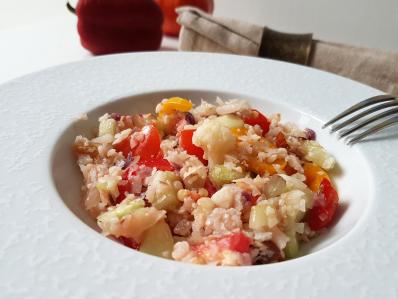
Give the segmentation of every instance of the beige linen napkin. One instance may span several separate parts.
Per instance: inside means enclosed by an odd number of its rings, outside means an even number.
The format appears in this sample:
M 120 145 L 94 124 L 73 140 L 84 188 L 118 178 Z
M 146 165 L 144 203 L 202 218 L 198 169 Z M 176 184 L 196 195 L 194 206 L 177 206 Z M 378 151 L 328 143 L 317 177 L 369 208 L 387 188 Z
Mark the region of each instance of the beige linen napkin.
M 391 94 L 398 95 L 398 53 L 394 53 L 371 49 L 321 41 L 312 39 L 312 34 L 295 35 L 281 33 L 268 28 L 236 20 L 211 16 L 198 9 L 191 7 L 182 7 L 176 10 L 179 15 L 177 21 L 182 27 L 179 38 L 179 50 L 186 51 L 194 51 L 215 52 L 265 57 L 303 64 L 347 77 L 369 85 Z

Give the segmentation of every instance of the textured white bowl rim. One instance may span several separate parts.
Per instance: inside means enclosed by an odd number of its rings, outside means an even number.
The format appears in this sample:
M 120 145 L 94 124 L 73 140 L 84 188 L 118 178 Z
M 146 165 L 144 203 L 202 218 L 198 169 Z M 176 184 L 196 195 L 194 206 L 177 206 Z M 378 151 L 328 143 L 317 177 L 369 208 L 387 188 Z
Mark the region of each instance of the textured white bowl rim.
M 282 263 L 258 267 L 230 268 L 201 267 L 168 261 L 137 253 L 95 233 L 65 208 L 54 188 L 49 173 L 49 159 L 55 139 L 77 117 L 88 110 L 122 96 L 162 90 L 188 89 L 221 90 L 281 101 L 324 121 L 354 102 L 381 93 L 374 89 L 347 79 L 301 66 L 263 59 L 217 54 L 156 52 L 105 56 L 55 67 L 14 80 L 0 86 L 1 115 L 0 182 L 0 298 L 7 298 L 162 298 L 338 298 L 392 298 L 397 296 L 398 267 L 396 234 L 398 222 L 397 201 L 397 178 L 398 164 L 396 158 L 397 138 L 379 140 L 356 145 L 368 159 L 374 178 L 374 198 L 365 214 L 349 235 L 331 246 L 306 257 Z

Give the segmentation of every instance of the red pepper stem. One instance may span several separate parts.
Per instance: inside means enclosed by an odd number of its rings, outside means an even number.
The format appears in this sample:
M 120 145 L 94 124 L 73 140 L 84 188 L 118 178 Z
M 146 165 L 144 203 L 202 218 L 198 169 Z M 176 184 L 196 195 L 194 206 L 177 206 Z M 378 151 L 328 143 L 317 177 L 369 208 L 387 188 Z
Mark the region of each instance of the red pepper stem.
M 74 14 L 76 14 L 76 9 L 68 2 L 70 1 L 67 1 L 66 6 L 69 11 Z

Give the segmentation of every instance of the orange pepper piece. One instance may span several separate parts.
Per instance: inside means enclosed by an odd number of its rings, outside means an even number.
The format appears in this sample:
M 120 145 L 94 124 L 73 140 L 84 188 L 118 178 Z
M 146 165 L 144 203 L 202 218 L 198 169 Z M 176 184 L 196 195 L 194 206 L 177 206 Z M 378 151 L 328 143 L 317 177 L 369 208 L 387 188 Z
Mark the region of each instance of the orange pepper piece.
M 330 179 L 327 173 L 320 167 L 313 163 L 306 162 L 305 164 L 304 162 L 304 174 L 306 178 L 306 183 L 309 188 L 314 192 L 318 191 L 320 185 L 323 179 L 326 179 L 330 181 Z
M 261 161 L 256 158 L 252 158 L 248 160 L 249 170 L 253 172 L 258 174 L 263 175 L 267 173 L 270 175 L 276 174 L 277 172 L 276 168 L 274 166 L 278 165 L 281 170 L 282 170 L 286 167 L 287 163 L 284 159 L 278 159 L 273 162 L 274 163 L 269 163 L 262 161 Z
M 276 144 L 264 138 L 261 138 L 260 142 L 264 143 L 264 145 L 265 143 L 267 147 L 272 149 L 277 148 Z
M 175 111 L 188 112 L 192 107 L 192 102 L 186 99 L 179 97 L 172 97 L 168 99 L 162 104 L 159 114 L 169 114 Z
M 232 128 L 230 129 L 233 136 L 237 137 L 241 136 L 246 135 L 247 131 L 247 129 L 243 127 L 241 128 Z

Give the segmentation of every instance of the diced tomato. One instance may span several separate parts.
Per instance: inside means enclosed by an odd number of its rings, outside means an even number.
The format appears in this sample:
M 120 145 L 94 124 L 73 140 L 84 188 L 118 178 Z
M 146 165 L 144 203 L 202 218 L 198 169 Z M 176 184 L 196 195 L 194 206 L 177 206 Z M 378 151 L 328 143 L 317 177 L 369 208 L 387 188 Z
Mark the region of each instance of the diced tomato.
M 245 253 L 249 252 L 250 246 L 252 241 L 244 233 L 240 232 L 241 233 L 236 233 L 229 235 L 221 237 L 217 242 L 218 246 L 223 249 L 228 249 L 234 251 L 240 252 L 241 253 Z
M 140 159 L 139 164 L 147 166 L 147 167 L 156 168 L 159 170 L 164 171 L 173 171 L 174 169 L 174 168 L 170 163 L 170 162 L 162 157 L 156 157 L 141 161 Z
M 298 172 L 297 171 L 297 170 L 292 167 L 291 167 L 288 163 L 284 169 L 284 172 L 288 175 L 290 176 Z
M 257 203 L 257 201 L 260 196 L 258 195 L 256 196 L 251 196 L 251 198 L 250 202 L 252 205 L 256 205 Z
M 254 196 L 250 193 L 252 192 L 243 191 L 242 194 L 242 195 L 245 200 L 245 202 L 251 205 L 256 205 L 257 201 L 260 196 L 258 195 Z
M 126 246 L 136 250 L 139 250 L 140 244 L 134 240 L 134 239 L 121 236 L 120 238 L 119 236 L 119 240 Z
M 122 175 L 122 180 L 129 180 L 132 176 L 136 175 L 138 170 L 138 166 L 136 164 L 132 164 L 127 167 L 127 168 L 123 170 Z
M 121 141 L 115 144 L 113 144 L 114 149 L 118 152 L 122 152 L 124 156 L 125 157 L 129 156 L 128 155 L 131 151 L 130 143 L 130 139 L 131 135 Z
M 280 147 L 286 148 L 288 147 L 287 140 L 286 142 L 285 135 L 281 132 L 280 132 L 276 135 L 275 139 L 275 143 L 278 148 L 282 148 Z
M 132 151 L 135 156 L 139 156 L 141 161 L 147 160 L 157 156 L 160 150 L 160 144 L 161 140 L 159 132 L 157 128 L 153 125 L 147 125 L 142 128 L 142 132 L 145 136 L 144 140 L 135 147 Z
M 192 137 L 195 131 L 195 129 L 191 129 L 187 130 L 182 130 L 180 135 L 179 142 L 180 145 L 188 154 L 197 156 L 201 161 L 207 165 L 207 161 L 203 158 L 204 153 L 203 149 L 197 146 L 192 143 Z
M 205 181 L 204 187 L 208 192 L 208 197 L 210 197 L 215 193 L 217 192 L 217 188 L 213 185 L 209 178 L 208 177 Z
M 123 201 L 126 197 L 125 192 L 130 193 L 131 191 L 132 186 L 130 181 L 128 180 L 122 180 L 118 185 L 119 196 L 115 199 L 115 201 L 117 204 Z
M 190 249 L 194 252 L 196 253 L 194 254 L 201 256 L 199 255 L 203 255 L 206 251 L 207 249 L 208 251 L 208 246 L 206 246 L 202 243 L 200 244 L 194 244 L 190 245 Z
M 336 211 L 338 204 L 339 199 L 336 190 L 332 186 L 328 179 L 323 179 L 321 183 L 318 191 L 315 195 L 313 206 L 308 212 L 306 220 L 311 229 L 316 231 L 328 226 L 332 221 Z
M 122 171 L 122 180 L 127 180 L 128 178 L 129 172 L 129 168 L 128 168 Z
M 138 144 L 133 150 L 130 143 L 131 139 L 131 135 L 124 139 L 118 143 L 112 145 L 116 151 L 121 152 L 126 158 L 131 151 L 135 156 L 140 156 L 140 159 L 143 160 L 149 159 L 156 156 L 160 150 L 160 144 L 161 140 L 159 132 L 157 128 L 153 125 L 147 125 L 142 128 L 141 132 L 144 134 L 144 140 Z
M 253 126 L 255 125 L 259 125 L 262 129 L 263 130 L 263 134 L 265 134 L 269 131 L 270 121 L 262 114 L 257 110 L 253 109 L 251 110 L 254 112 L 255 116 L 245 117 L 243 119 L 245 123 Z

